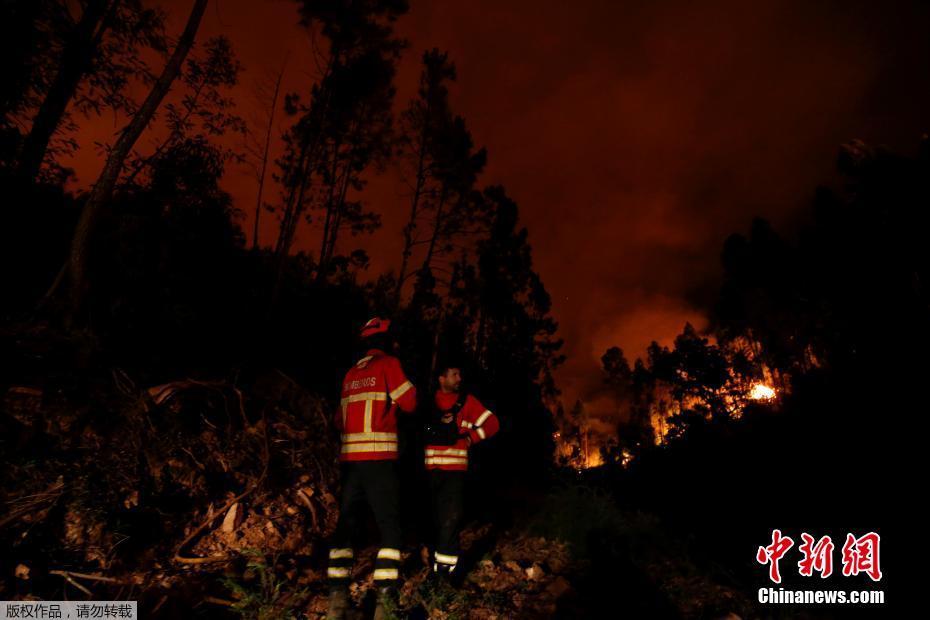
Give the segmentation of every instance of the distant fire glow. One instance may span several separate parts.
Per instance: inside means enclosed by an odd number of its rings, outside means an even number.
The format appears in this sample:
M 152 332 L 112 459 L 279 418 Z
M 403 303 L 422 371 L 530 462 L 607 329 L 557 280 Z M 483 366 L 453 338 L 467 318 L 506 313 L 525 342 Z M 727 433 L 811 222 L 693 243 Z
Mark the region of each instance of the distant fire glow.
M 590 468 L 598 467 L 604 464 L 604 460 L 600 450 L 594 451 L 589 449 L 588 453 L 584 457 L 584 464 L 583 468 L 587 469 Z
M 627 467 L 633 459 L 633 455 L 628 449 L 623 449 L 621 452 L 621 466 Z
M 774 399 L 776 395 L 776 391 L 772 387 L 759 383 L 752 386 L 749 398 L 753 400 L 769 401 Z
M 666 379 L 653 380 L 646 391 L 635 395 L 630 389 L 623 396 L 629 400 L 616 404 L 616 411 L 590 410 L 589 404 L 579 400 L 569 411 L 562 410 L 558 416 L 559 427 L 553 435 L 556 463 L 580 471 L 614 463 L 627 468 L 637 456 L 635 449 L 624 446 L 639 445 L 637 435 L 620 436 L 618 432 L 611 433 L 610 423 L 618 424 L 617 412 L 623 409 L 631 417 L 621 420 L 631 432 L 638 432 L 630 420 L 647 428 L 655 446 L 663 446 L 682 435 L 696 416 L 703 416 L 709 422 L 713 421 L 714 412 L 731 420 L 740 420 L 748 407 L 776 412 L 781 401 L 790 391 L 790 376 L 764 363 L 759 343 L 743 338 L 718 346 L 728 364 L 726 377 L 712 388 L 696 385 L 685 368 L 678 376 L 679 383 Z M 754 365 L 754 372 L 743 374 L 734 369 L 740 366 L 735 361 Z

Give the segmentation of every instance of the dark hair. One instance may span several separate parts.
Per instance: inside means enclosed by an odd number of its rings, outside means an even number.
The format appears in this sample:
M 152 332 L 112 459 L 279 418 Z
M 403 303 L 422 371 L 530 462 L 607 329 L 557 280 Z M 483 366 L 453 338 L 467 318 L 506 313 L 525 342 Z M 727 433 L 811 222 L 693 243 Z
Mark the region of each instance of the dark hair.
M 444 375 L 451 369 L 459 369 L 460 371 L 464 370 L 464 366 L 458 360 L 448 359 L 449 360 L 444 360 L 438 363 L 435 370 L 435 377 L 437 378 Z

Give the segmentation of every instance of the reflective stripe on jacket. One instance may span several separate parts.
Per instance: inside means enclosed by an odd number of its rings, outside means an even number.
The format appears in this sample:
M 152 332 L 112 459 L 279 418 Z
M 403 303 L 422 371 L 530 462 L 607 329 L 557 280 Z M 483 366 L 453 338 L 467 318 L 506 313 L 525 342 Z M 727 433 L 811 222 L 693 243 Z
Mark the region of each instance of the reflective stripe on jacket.
M 467 471 L 469 446 L 491 437 L 499 430 L 499 422 L 496 416 L 486 408 L 473 395 L 468 395 L 463 406 L 456 416 L 455 422 L 463 436 L 452 446 L 427 445 L 425 451 L 425 465 L 428 470 L 437 469 L 455 471 Z M 441 410 L 451 409 L 458 398 L 458 394 L 452 393 L 437 392 L 435 398 L 436 406 Z
M 342 444 L 340 459 L 346 461 L 394 460 L 397 456 L 397 409 L 410 413 L 416 407 L 416 390 L 405 375 L 398 359 L 377 349 L 371 349 L 348 371 L 343 382 L 340 410 L 335 424 L 341 433 Z

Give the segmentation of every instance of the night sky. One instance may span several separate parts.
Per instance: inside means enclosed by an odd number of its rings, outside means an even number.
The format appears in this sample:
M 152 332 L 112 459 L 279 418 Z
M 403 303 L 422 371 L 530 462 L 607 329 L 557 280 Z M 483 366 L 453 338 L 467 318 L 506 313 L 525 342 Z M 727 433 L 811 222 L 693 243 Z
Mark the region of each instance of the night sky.
M 459 71 L 451 103 L 466 118 L 477 144 L 487 146 L 490 162 L 480 184 L 503 183 L 520 205 L 540 273 L 551 294 L 569 360 L 556 376 L 568 402 L 582 396 L 596 409 L 599 357 L 610 345 L 620 345 L 633 360 L 653 338 L 668 344 L 689 320 L 698 327 L 706 326 L 704 302 L 717 283 L 721 243 L 732 232 L 745 231 L 755 214 L 785 225 L 797 219 L 819 183 L 836 183 L 833 168 L 838 146 L 854 137 L 910 152 L 927 129 L 930 106 L 930 9 L 925 3 L 829 1 L 693 2 L 415 0 L 396 30 L 410 42 L 397 79 L 399 108 L 414 94 L 422 51 L 435 46 L 449 51 Z M 307 92 L 312 73 L 308 35 L 298 28 L 295 4 L 289 0 L 219 0 L 209 8 L 198 40 L 221 33 L 230 37 L 246 69 L 236 94 L 243 116 L 254 114 L 253 80 L 274 72 L 288 52 L 286 90 Z M 398 266 L 405 201 L 394 170 L 372 181 L 366 200 L 383 215 L 384 228 L 360 241 L 373 257 L 371 275 Z M 113 139 L 114 119 L 107 117 L 84 123 L 79 139 L 85 147 L 74 162 L 79 185 L 93 179 L 102 162 L 92 141 Z M 250 232 L 257 184 L 242 169 L 229 169 L 224 184 L 247 214 L 243 227 Z M 187 0 L 169 0 L 172 33 L 178 33 L 191 3 Z M 318 232 L 306 226 L 298 236 L 302 248 L 315 248 Z M 265 216 L 262 242 L 272 243 L 277 223 Z

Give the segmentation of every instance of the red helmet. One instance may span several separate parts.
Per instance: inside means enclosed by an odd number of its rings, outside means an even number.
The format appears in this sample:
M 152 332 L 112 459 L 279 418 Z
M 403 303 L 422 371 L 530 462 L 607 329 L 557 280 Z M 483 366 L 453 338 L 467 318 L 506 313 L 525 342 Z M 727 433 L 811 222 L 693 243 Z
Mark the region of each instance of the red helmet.
M 365 324 L 361 330 L 360 335 L 363 338 L 367 338 L 376 334 L 385 333 L 388 331 L 390 324 L 390 320 L 377 317 L 371 319 Z

